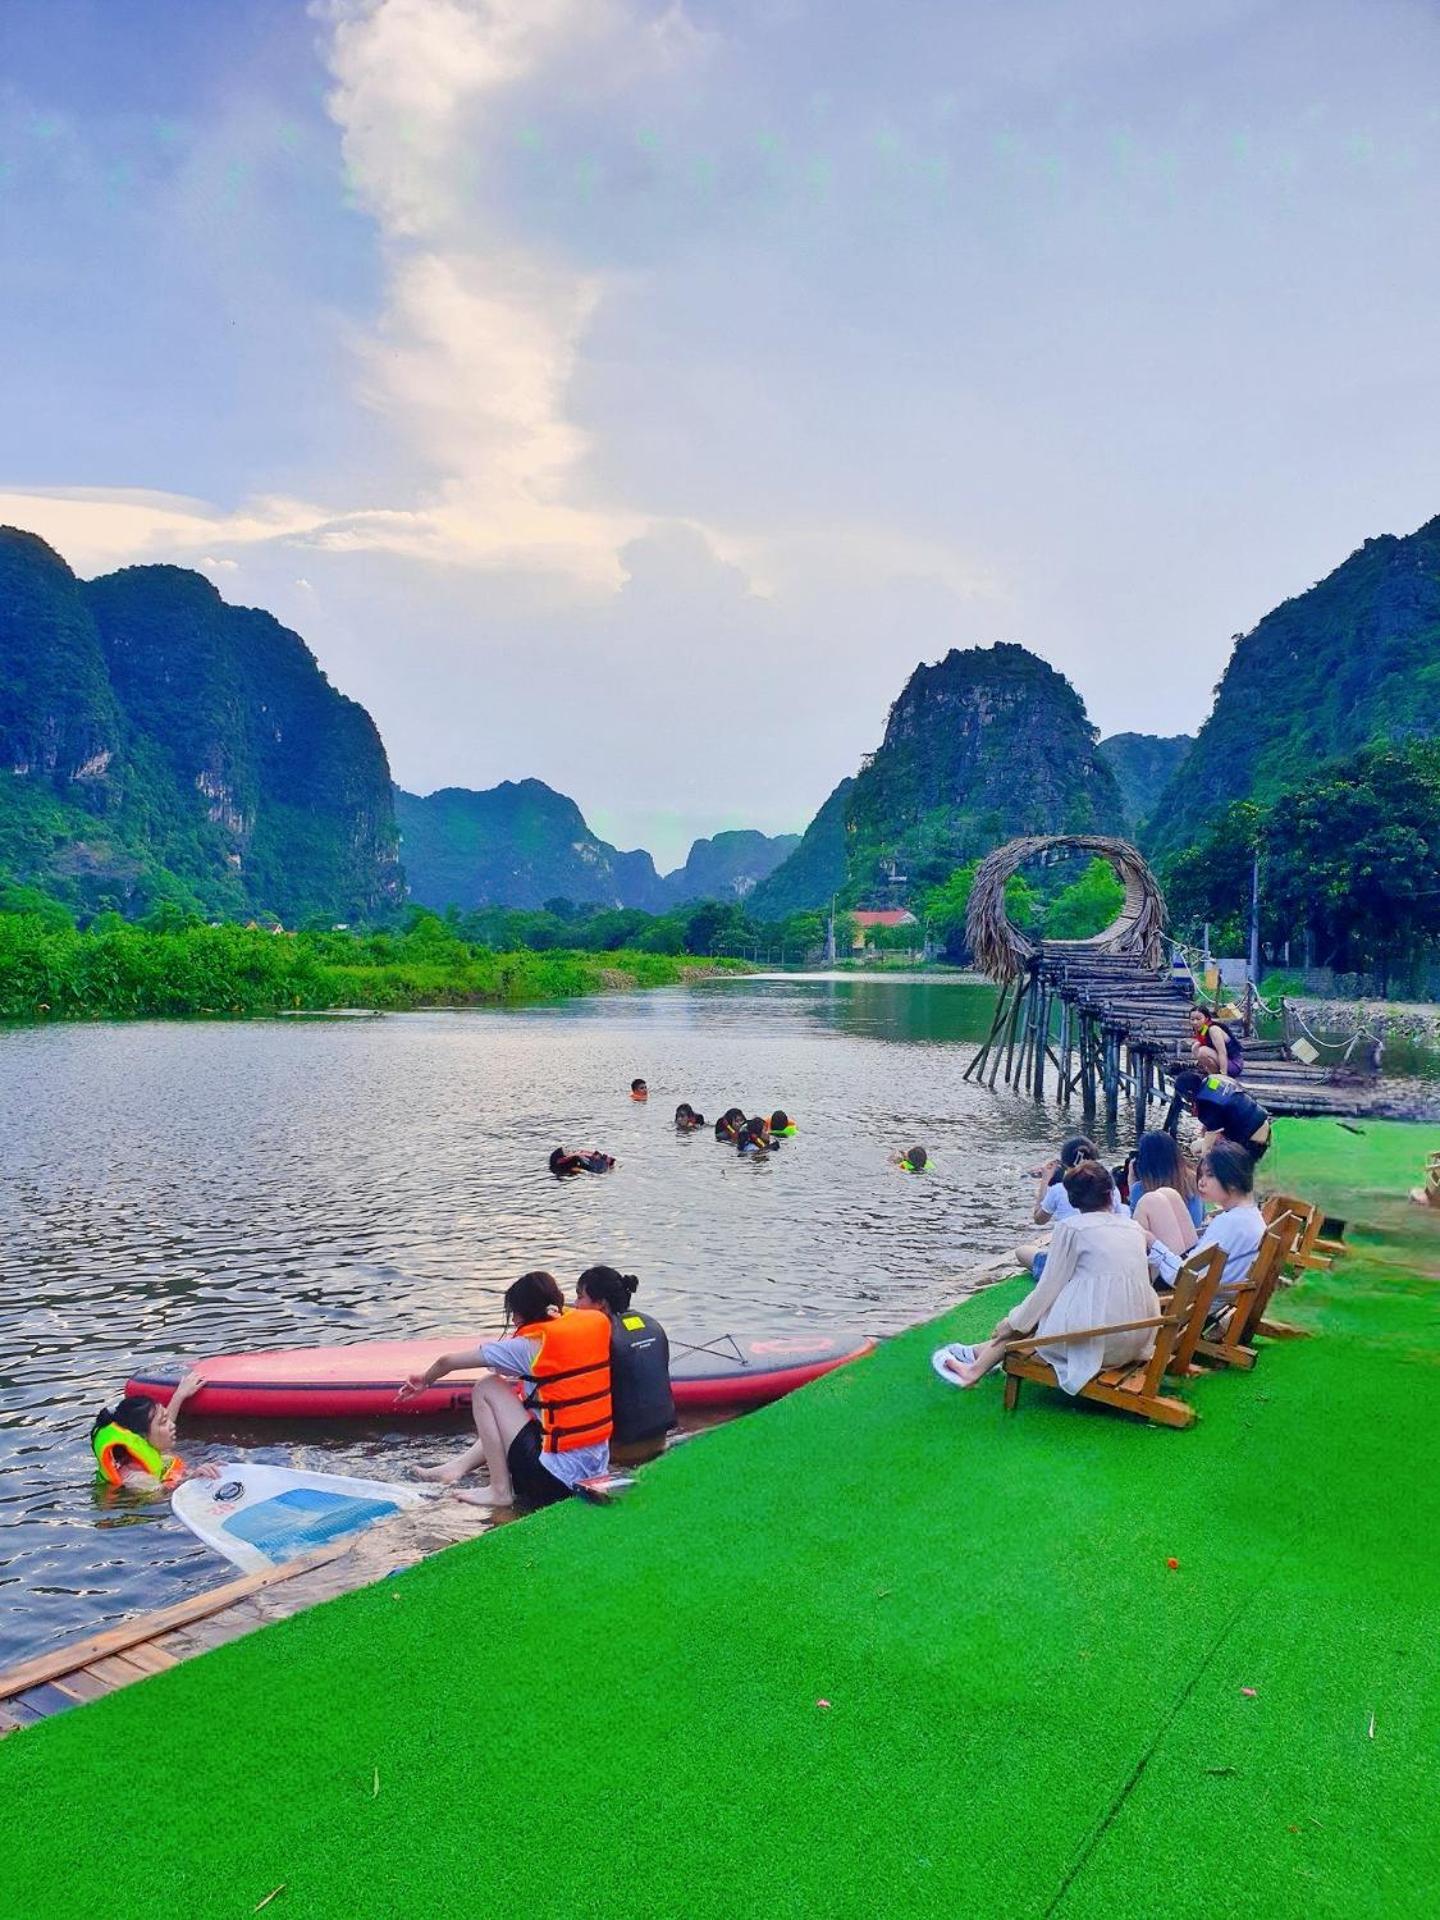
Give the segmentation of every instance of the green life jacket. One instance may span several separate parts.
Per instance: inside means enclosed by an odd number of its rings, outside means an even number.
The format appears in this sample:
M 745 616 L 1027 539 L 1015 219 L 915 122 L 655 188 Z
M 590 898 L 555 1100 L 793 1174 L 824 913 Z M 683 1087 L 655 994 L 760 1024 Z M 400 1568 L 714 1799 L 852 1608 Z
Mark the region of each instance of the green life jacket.
M 147 1440 L 112 1421 L 92 1436 L 92 1445 L 101 1475 L 109 1485 L 123 1485 L 123 1467 L 117 1455 L 122 1451 L 130 1455 L 136 1464 L 164 1485 L 183 1472 L 183 1462 L 178 1456 L 168 1457 L 161 1455 Z
M 924 1165 L 916 1166 L 908 1158 L 901 1161 L 902 1170 L 911 1173 L 923 1174 L 930 1170 L 930 1164 L 928 1160 Z

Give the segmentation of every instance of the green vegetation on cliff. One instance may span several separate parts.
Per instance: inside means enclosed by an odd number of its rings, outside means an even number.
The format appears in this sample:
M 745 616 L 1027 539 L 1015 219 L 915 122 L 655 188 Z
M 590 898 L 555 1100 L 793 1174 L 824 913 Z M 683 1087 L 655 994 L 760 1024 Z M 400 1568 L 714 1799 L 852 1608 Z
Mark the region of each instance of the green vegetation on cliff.
M 1166 864 L 1165 881 L 1173 918 L 1185 930 L 1210 921 L 1214 945 L 1237 952 L 1246 944 L 1253 858 L 1260 858 L 1260 931 L 1263 947 L 1274 956 L 1290 945 L 1294 959 L 1347 972 L 1375 972 L 1384 982 L 1421 964 L 1440 937 L 1440 741 L 1413 740 L 1395 749 L 1372 748 L 1326 767 L 1265 807 L 1251 800 L 1233 802 L 1198 843 Z
M 1097 736 L 1070 681 L 1023 647 L 1002 643 L 993 647 L 949 652 L 936 664 L 917 667 L 891 709 L 883 741 L 855 778 L 833 792 L 796 851 L 755 893 L 751 910 L 762 915 L 823 906 L 834 892 L 849 906 L 888 906 L 943 881 L 954 868 L 1018 834 L 1123 831 L 1126 810 L 1114 774 L 1097 751 Z
M 1208 825 L 1234 800 L 1269 801 L 1301 784 L 1321 765 L 1369 745 L 1440 733 L 1440 522 L 1439 516 L 1408 537 L 1372 538 L 1321 582 L 1267 614 L 1251 633 L 1239 638 L 1193 750 L 1157 805 L 1149 833 L 1156 852 L 1173 853 L 1197 843 Z
M 82 914 L 112 909 L 139 916 L 168 901 L 215 916 L 269 911 L 293 921 L 315 913 L 335 921 L 369 918 L 397 906 L 403 896 L 385 751 L 368 713 L 332 687 L 301 638 L 261 611 L 229 606 L 202 575 L 169 566 L 133 567 L 85 584 L 36 536 L 5 528 L 0 540 L 0 876 L 42 887 Z
M 1124 807 L 1126 836 L 1132 839 L 1143 838 L 1150 817 L 1165 790 L 1183 764 L 1195 742 L 1191 735 L 1163 736 L 1126 732 L 1100 740 L 1099 753 L 1116 777 Z

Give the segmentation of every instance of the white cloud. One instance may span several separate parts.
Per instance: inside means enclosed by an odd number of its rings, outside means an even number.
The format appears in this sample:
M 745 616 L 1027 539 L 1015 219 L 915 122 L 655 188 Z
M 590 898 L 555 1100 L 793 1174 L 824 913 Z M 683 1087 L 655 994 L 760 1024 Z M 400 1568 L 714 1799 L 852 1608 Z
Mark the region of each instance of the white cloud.
M 695 60 L 707 44 L 678 5 L 651 17 L 627 0 L 324 0 L 317 11 L 332 29 L 326 57 L 336 83 L 329 97 L 353 188 L 375 219 L 385 252 L 389 289 L 377 331 L 356 343 L 366 399 L 387 417 L 434 477 L 434 491 L 407 527 L 354 515 L 345 539 L 466 562 L 552 569 L 612 590 L 621 584 L 620 548 L 644 528 L 645 515 L 577 504 L 588 441 L 568 411 L 569 391 L 587 324 L 605 293 L 606 282 L 516 242 L 484 208 L 474 171 L 496 139 L 504 98 L 557 62 L 570 71 L 582 64 L 590 93 Z
M 207 571 L 227 572 L 239 570 L 239 563 L 232 558 L 207 555 L 201 558 L 199 565 Z

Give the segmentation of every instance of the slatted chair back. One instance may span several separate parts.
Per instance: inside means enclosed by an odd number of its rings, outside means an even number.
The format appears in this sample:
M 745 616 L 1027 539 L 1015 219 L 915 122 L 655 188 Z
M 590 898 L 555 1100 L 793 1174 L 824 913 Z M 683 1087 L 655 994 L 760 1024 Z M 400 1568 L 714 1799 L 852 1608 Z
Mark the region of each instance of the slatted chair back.
M 1292 1247 L 1283 1264 L 1283 1277 L 1295 1281 L 1307 1271 L 1326 1268 L 1330 1263 L 1329 1256 L 1317 1250 L 1324 1218 L 1320 1209 L 1297 1197 L 1278 1193 L 1267 1196 L 1261 1210 L 1268 1226 L 1278 1224 L 1286 1214 L 1294 1215 L 1298 1222 Z
M 1220 1300 L 1228 1314 L 1218 1339 L 1199 1338 L 1195 1349 L 1202 1357 L 1246 1369 L 1255 1365 L 1254 1337 L 1265 1314 L 1300 1225 L 1297 1215 L 1285 1213 L 1267 1228 L 1245 1281 L 1237 1288 L 1232 1298 Z
M 1223 1249 L 1217 1246 L 1194 1249 L 1177 1272 L 1175 1293 L 1172 1297 L 1170 1314 L 1178 1323 L 1170 1341 L 1165 1370 L 1174 1375 L 1183 1375 L 1192 1371 L 1196 1347 L 1212 1309 L 1225 1259 Z M 1186 1293 L 1182 1300 L 1181 1282 L 1186 1282 Z M 1157 1337 L 1157 1352 L 1162 1341 Z

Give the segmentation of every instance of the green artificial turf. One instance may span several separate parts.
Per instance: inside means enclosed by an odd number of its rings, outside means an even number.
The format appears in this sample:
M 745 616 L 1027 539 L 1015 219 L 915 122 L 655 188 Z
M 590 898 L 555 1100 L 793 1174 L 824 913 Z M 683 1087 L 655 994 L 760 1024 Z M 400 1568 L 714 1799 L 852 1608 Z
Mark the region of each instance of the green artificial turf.
M 270 1918 L 450 1913 L 655 1920 L 745 1915 L 1411 1915 L 1440 1904 L 1433 1762 L 1440 1717 L 1440 1481 L 1433 1459 L 1440 1405 L 1440 1287 L 1365 1253 L 1286 1296 L 1285 1312 L 1317 1335 L 1265 1347 L 1257 1370 L 1187 1384 L 1202 1417 L 1189 1432 L 1165 1432 L 1027 1387 L 1018 1412 L 1004 1415 L 996 1381 L 966 1395 L 943 1387 L 927 1365 L 938 1328 L 918 1329 L 809 1391 L 696 1440 L 651 1468 L 621 1506 L 556 1508 L 0 1744 L 0 1909 L 5 1915 L 244 1916 L 279 1885 Z M 1276 1174 L 1321 1167 L 1330 1137 L 1289 1123 L 1276 1150 Z M 1017 1282 L 947 1315 L 943 1333 L 981 1331 L 1019 1290 Z M 1413 1128 L 1400 1158 L 1413 1170 L 1427 1141 Z

